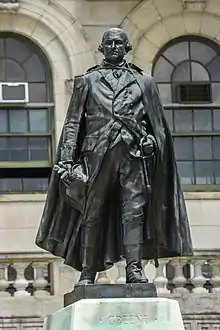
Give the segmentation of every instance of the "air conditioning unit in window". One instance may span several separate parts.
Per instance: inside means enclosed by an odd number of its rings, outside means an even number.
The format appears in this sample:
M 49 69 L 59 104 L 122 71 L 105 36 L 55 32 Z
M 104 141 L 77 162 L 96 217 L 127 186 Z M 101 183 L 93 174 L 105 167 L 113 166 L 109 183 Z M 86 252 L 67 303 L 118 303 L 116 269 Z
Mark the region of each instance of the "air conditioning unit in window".
M 13 83 L 12 82 L 8 83 L 4 82 L 0 82 L 0 103 L 28 103 L 29 101 L 29 88 L 28 83 L 19 82 Z

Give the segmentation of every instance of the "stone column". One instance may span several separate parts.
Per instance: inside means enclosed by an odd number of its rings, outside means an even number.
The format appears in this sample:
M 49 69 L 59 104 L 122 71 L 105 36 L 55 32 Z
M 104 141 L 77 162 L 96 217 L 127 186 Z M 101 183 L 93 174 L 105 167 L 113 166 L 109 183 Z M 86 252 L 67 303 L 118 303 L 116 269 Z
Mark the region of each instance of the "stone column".
M 46 267 L 48 266 L 48 262 L 36 262 L 32 264 L 35 274 L 35 279 L 33 283 L 33 287 L 36 289 L 34 293 L 34 296 L 39 297 L 44 297 L 50 295 L 50 293 L 49 292 L 45 290 L 45 288 L 48 284 L 48 282 L 45 277 L 44 275 Z
M 29 284 L 24 274 L 25 270 L 27 267 L 29 263 L 30 262 L 17 262 L 19 263 L 14 263 L 13 266 L 16 269 L 17 275 L 16 279 L 14 283 L 14 287 L 15 287 L 17 291 L 13 294 L 16 296 L 29 296 L 30 294 L 25 290 Z
M 125 265 L 125 261 L 121 261 L 119 262 L 114 266 L 116 266 L 118 271 L 118 275 L 115 282 L 117 284 L 124 284 L 126 281 Z
M 212 267 L 212 276 L 210 280 L 210 281 L 213 286 L 212 292 L 216 292 L 219 293 L 220 291 L 220 260 L 214 259 L 215 260 L 210 260 L 210 264 Z
M 105 271 L 101 271 L 103 272 L 99 272 L 98 275 L 96 282 L 98 284 L 110 284 L 110 281 L 107 275 L 107 272 Z
M 202 286 L 205 284 L 206 280 L 202 273 L 202 266 L 204 263 L 204 261 L 202 260 L 193 260 L 192 262 L 194 266 L 194 276 L 191 280 L 192 284 L 194 285 L 193 292 L 194 293 L 202 294 L 203 293 L 208 293 L 208 291 Z
M 7 297 L 11 294 L 10 293 L 5 291 L 9 286 L 9 283 L 7 279 L 6 272 L 9 265 L 8 263 L 0 263 L 0 298 L 3 297 Z
M 169 260 L 161 259 L 159 261 L 159 266 L 160 267 L 156 268 L 156 276 L 154 280 L 154 284 L 156 285 L 158 295 L 162 294 L 169 294 L 170 292 L 167 288 L 168 279 L 167 278 L 165 274 L 166 274 L 166 272 L 165 267 Z
M 175 285 L 175 287 L 174 292 L 181 293 L 188 292 L 188 290 L 183 286 L 185 285 L 187 281 L 184 275 L 183 274 L 183 266 L 185 265 L 186 261 L 185 259 L 179 258 L 181 259 L 176 259 L 172 260 L 171 264 L 174 266 L 175 271 L 175 275 L 172 281 Z

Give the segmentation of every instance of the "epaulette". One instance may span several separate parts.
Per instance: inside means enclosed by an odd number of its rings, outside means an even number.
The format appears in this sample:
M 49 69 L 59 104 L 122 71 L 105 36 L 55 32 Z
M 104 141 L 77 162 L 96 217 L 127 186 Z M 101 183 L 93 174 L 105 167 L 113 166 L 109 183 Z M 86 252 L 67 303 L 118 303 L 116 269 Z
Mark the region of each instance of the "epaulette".
M 143 74 L 143 70 L 134 64 L 132 63 L 130 63 L 128 64 L 130 68 L 135 70 L 136 71 L 141 74 Z
M 100 65 L 96 65 L 92 67 L 88 69 L 87 69 L 86 73 L 88 73 L 93 71 L 99 68 Z
M 81 87 L 85 84 L 85 75 L 83 74 L 79 74 L 81 75 L 76 75 L 74 78 L 74 87 L 75 89 L 79 89 Z

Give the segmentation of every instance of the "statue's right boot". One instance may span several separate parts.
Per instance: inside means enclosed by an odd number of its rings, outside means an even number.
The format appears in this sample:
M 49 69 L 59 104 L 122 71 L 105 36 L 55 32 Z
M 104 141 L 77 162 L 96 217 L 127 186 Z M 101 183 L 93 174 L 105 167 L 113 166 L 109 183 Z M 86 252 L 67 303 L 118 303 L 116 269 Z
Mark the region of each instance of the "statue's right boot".
M 94 249 L 91 247 L 81 247 L 82 259 L 82 269 L 80 277 L 78 283 L 75 285 L 77 286 L 81 285 L 94 284 L 96 275 L 95 266 L 95 258 Z
M 95 248 L 96 244 L 96 236 L 93 229 L 86 226 L 83 226 L 81 230 L 81 249 L 80 251 L 81 255 L 82 269 L 80 277 L 78 282 L 75 286 L 83 285 L 92 284 L 95 282 L 96 272 L 96 257 L 97 259 L 96 251 L 97 249 Z

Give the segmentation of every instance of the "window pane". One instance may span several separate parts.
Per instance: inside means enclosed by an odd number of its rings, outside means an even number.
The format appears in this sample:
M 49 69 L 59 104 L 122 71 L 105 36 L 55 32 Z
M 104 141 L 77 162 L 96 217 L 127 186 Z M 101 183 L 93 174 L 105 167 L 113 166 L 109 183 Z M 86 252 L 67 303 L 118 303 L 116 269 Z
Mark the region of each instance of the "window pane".
M 169 84 L 158 84 L 158 87 L 160 95 L 161 100 L 163 104 L 167 104 L 172 103 L 171 89 L 171 85 Z
M 220 103 L 220 84 L 218 83 L 213 83 L 212 86 L 212 102 L 215 103 Z
M 0 161 L 9 161 L 9 154 L 8 149 L 7 138 L 3 137 L 0 137 Z
M 220 131 L 220 109 L 217 110 L 216 108 L 214 111 L 213 109 L 213 125 L 214 131 Z
M 193 157 L 192 138 L 179 137 L 175 137 L 174 140 L 175 153 L 177 160 L 192 160 L 193 158 Z
M 46 178 L 23 178 L 23 187 L 24 191 L 47 191 L 48 187 L 48 179 Z
M 214 162 L 214 170 L 215 180 L 215 184 L 220 184 L 220 162 Z
M 192 81 L 209 81 L 210 79 L 209 80 L 209 75 L 205 68 L 200 64 L 195 62 L 193 62 L 191 63 L 192 77 Z
M 30 132 L 47 132 L 47 110 L 41 109 L 43 110 L 30 110 L 29 112 L 30 128 Z
M 4 54 L 5 49 L 4 44 L 4 40 L 2 39 L 0 39 L 0 57 L 5 57 L 5 52 Z
M 19 137 L 15 137 L 17 138 L 10 138 L 9 141 L 9 146 L 11 157 L 11 161 L 27 161 L 28 159 L 28 149 L 27 138 Z
M 28 48 L 24 43 L 13 38 L 7 38 L 6 41 L 6 52 L 5 56 L 11 58 L 15 59 L 17 62 L 21 63 L 31 54 L 29 49 Z
M 192 132 L 193 128 L 192 123 L 193 123 L 192 116 L 192 110 L 188 110 L 189 109 L 185 110 L 175 110 L 174 112 L 175 128 L 175 132 Z
M 190 42 L 191 52 L 191 59 L 197 61 L 198 61 L 205 65 L 211 61 L 216 55 L 216 52 L 210 47 L 200 42 Z
M 6 80 L 6 72 L 5 59 L 0 59 L 0 81 L 5 82 Z
M 48 161 L 49 159 L 48 150 L 30 150 L 30 155 L 31 161 Z
M 171 110 L 166 110 L 164 111 L 165 115 L 165 116 L 167 120 L 170 130 L 173 131 L 173 114 L 172 116 L 173 111 Z
M 185 83 L 176 83 L 174 84 L 173 85 L 173 96 L 174 102 L 183 103 L 206 103 L 211 102 L 211 91 L 210 84 L 200 84 L 202 83 L 197 84 L 191 83 L 187 84 Z
M 1 110 L 0 108 L 0 130 L 1 134 L 3 132 L 7 132 L 8 130 L 7 115 L 7 111 L 5 110 Z
M 220 160 L 220 137 L 218 136 L 214 137 L 213 138 L 213 145 L 214 155 L 214 159 Z
M 41 149 L 47 149 L 48 147 L 48 139 L 45 137 L 32 137 L 30 138 L 29 139 L 29 144 L 31 149 L 36 149 L 34 150 Z
M 156 64 L 155 69 L 154 67 L 154 72 L 153 74 L 156 80 L 156 81 L 160 82 L 164 81 L 168 82 L 171 81 L 171 75 L 174 69 L 174 68 L 167 60 L 162 57 L 160 57 Z
M 181 183 L 184 184 L 194 184 L 195 182 L 194 183 L 193 167 L 193 163 L 191 162 L 181 161 L 183 162 L 178 161 L 180 162 L 177 162 L 179 174 L 181 179 Z
M 212 129 L 212 125 L 211 110 L 207 110 L 203 109 L 205 110 L 194 110 L 194 130 L 197 131 L 201 131 L 203 132 L 210 131 L 211 133 Z
M 10 132 L 26 132 L 28 131 L 27 120 L 27 111 L 25 110 L 20 110 L 16 109 L 18 110 L 10 110 L 9 113 L 9 118 Z
M 29 94 L 30 102 L 47 102 L 46 84 L 44 83 L 30 83 L 29 86 Z
M 211 141 L 211 137 L 199 137 L 193 139 L 194 141 L 194 147 L 195 159 L 200 160 L 212 159 L 212 150 Z
M 213 171 L 213 163 L 211 162 L 195 162 L 196 183 L 197 184 L 214 184 Z
M 46 138 L 41 138 L 35 137 L 37 138 L 30 138 L 29 142 L 30 146 L 30 156 L 31 160 L 36 161 L 47 161 L 49 160 L 48 145 L 48 139 Z
M 189 62 L 185 62 L 181 64 L 175 69 L 173 76 L 173 79 L 171 80 L 176 81 L 182 82 L 185 81 L 189 81 L 190 79 Z
M 20 178 L 0 178 L 0 191 L 3 192 L 18 192 L 22 191 L 22 187 L 21 180 Z
M 189 49 L 188 44 L 188 42 L 180 42 L 170 47 L 164 52 L 164 56 L 169 59 L 172 63 L 176 65 L 188 59 L 189 58 L 189 54 L 188 49 Z
M 40 81 L 42 82 L 46 80 L 45 75 L 44 67 L 41 61 L 36 54 L 33 54 L 23 65 L 23 66 L 26 72 L 28 82 L 36 82 Z
M 209 64 L 207 68 L 211 76 L 211 80 L 214 81 L 220 81 L 220 56 L 219 56 Z
M 5 61 L 6 69 L 6 81 L 9 82 L 25 82 L 26 80 L 25 73 L 21 66 L 17 63 L 14 61 L 10 59 L 6 59 Z

